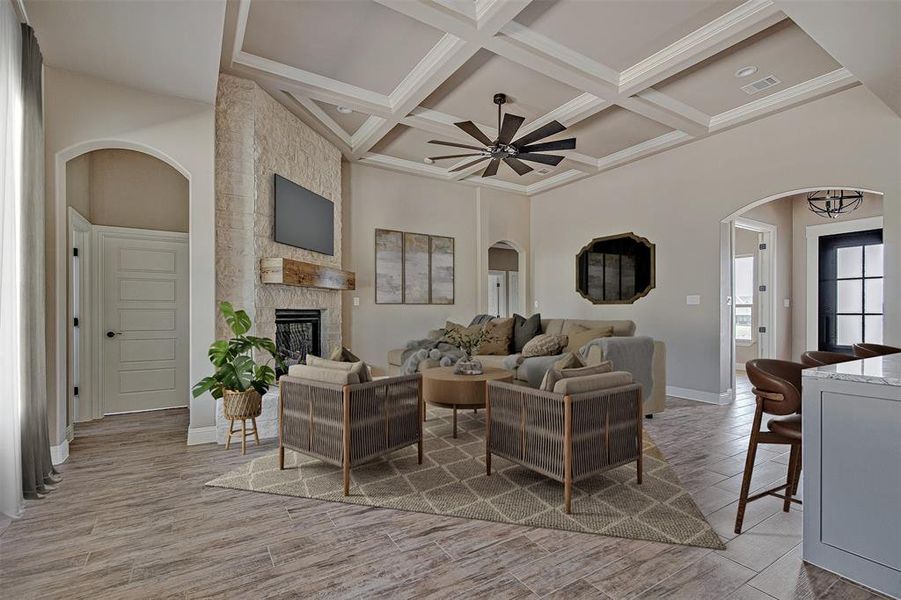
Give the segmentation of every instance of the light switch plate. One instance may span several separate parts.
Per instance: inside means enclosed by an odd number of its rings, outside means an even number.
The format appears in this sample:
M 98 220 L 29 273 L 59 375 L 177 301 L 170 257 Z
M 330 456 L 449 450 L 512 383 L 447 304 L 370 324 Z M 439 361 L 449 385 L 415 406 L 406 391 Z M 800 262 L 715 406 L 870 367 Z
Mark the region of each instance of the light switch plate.
M 536 299 L 533 304 L 534 304 L 534 309 L 538 309 L 539 307 L 539 303 Z
M 358 297 L 353 297 L 353 306 L 360 306 L 360 298 Z
M 687 295 L 686 298 L 686 304 L 689 305 L 700 305 L 701 301 L 701 296 L 699 295 Z
M 784 306 L 785 308 L 789 308 L 791 306 L 791 302 L 789 298 L 785 298 L 784 301 Z

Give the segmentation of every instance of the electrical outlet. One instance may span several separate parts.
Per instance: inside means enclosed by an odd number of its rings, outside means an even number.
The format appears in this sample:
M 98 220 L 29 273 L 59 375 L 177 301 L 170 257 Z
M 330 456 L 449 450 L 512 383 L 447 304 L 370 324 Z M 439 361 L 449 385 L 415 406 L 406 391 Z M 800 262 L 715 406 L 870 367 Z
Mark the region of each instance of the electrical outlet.
M 537 310 L 539 307 L 539 303 L 536 299 L 533 304 L 535 309 Z
M 783 302 L 785 308 L 789 308 L 791 306 L 791 302 L 789 298 L 785 298 Z
M 360 306 L 360 298 L 358 297 L 353 297 L 353 306 Z
M 690 295 L 686 296 L 686 304 L 689 305 L 700 305 L 701 301 L 701 296 L 699 295 Z

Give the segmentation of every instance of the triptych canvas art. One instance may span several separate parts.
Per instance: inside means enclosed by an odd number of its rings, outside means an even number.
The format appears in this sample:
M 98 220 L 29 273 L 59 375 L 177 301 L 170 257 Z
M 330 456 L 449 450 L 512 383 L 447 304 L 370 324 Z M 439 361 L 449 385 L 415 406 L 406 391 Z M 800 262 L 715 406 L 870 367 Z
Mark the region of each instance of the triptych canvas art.
M 375 300 L 377 304 L 454 304 L 454 238 L 391 230 L 375 229 Z

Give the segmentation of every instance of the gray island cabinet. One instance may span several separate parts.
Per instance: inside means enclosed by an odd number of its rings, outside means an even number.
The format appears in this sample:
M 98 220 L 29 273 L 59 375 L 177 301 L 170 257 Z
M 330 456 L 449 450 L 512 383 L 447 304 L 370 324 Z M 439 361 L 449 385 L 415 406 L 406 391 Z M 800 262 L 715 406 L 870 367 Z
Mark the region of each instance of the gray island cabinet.
M 803 557 L 805 561 L 896 598 L 901 597 L 901 353 L 810 369 L 803 371 Z

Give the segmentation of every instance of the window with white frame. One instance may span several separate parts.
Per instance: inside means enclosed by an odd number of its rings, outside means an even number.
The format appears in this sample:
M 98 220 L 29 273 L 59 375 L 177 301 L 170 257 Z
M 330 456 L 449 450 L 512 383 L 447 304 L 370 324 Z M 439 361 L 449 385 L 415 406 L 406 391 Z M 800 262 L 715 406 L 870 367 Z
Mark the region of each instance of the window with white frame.
M 736 342 L 749 344 L 754 342 L 753 317 L 755 290 L 755 256 L 739 256 L 734 259 L 734 325 Z

